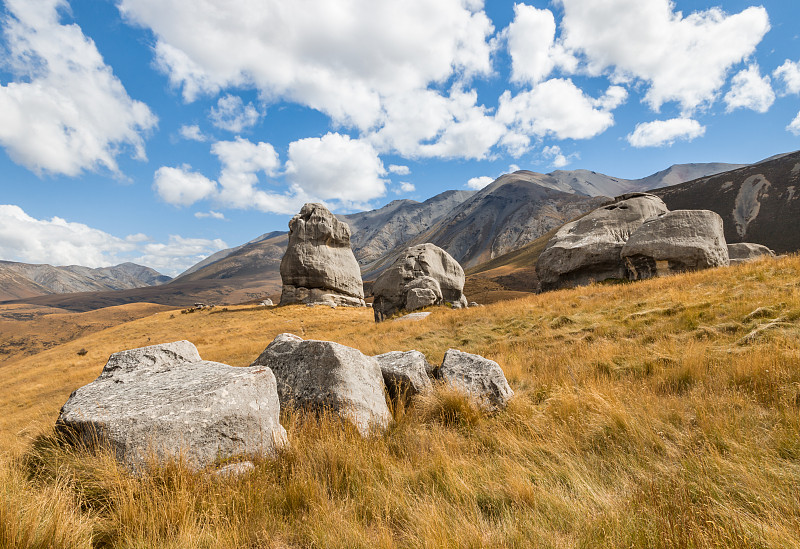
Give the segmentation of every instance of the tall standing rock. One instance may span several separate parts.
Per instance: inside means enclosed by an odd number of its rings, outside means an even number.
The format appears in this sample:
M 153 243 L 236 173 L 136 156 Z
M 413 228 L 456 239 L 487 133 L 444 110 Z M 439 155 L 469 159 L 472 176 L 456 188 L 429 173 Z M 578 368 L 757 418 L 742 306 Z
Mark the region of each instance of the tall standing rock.
M 397 260 L 376 279 L 372 291 L 374 298 L 373 306 L 375 321 L 379 322 L 401 310 L 413 310 L 432 305 L 437 305 L 447 302 L 456 307 L 467 307 L 467 301 L 463 293 L 465 278 L 464 272 L 460 264 L 445 251 L 431 243 L 425 243 L 408 248 Z
M 621 256 L 625 262 L 628 270 L 628 278 L 635 280 L 645 279 L 668 274 L 729 265 L 728 248 L 724 236 L 722 219 L 717 213 L 707 210 L 675 210 L 648 220 L 637 230 L 631 236 L 621 251 Z
M 613 203 L 594 210 L 583 217 L 560 228 L 537 260 L 536 271 L 541 283 L 542 291 L 584 285 L 609 279 L 624 279 L 627 273 L 625 265 L 620 256 L 623 246 L 633 233 L 648 219 L 667 212 L 667 207 L 659 197 L 645 193 L 633 193 L 617 197 Z
M 360 269 L 351 248 L 349 226 L 335 217 L 324 205 L 308 202 L 289 222 L 290 231 L 287 250 L 281 261 L 280 270 L 283 286 L 280 305 L 299 303 L 321 303 L 333 305 L 364 306 L 364 295 Z

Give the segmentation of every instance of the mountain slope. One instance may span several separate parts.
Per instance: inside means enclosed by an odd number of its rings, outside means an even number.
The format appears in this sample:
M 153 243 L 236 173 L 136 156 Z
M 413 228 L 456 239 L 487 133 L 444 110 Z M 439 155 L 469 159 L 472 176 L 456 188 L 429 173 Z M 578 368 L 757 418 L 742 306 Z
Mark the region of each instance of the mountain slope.
M 78 266 L 66 266 L 56 267 L 45 264 L 31 264 L 6 261 L 0 261 L 0 301 L 52 294 L 128 289 L 159 285 L 169 281 L 170 277 L 165 276 L 150 268 L 130 263 L 124 263 L 113 267 L 93 268 Z
M 751 242 L 766 245 L 780 254 L 800 250 L 800 150 L 768 159 L 755 164 L 720 174 L 680 184 L 651 191 L 661 197 L 670 209 L 709 209 L 719 214 L 723 218 L 725 237 L 728 243 Z

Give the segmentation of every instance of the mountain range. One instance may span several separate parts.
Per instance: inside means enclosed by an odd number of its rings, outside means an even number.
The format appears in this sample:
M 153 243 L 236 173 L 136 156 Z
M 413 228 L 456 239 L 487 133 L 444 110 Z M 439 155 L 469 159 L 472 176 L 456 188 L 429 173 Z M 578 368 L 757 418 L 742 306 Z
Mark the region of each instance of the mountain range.
M 786 231 L 787 226 L 797 227 L 798 219 L 795 184 L 800 167 L 800 152 L 777 156 L 752 165 L 728 164 L 678 164 L 644 178 L 632 180 L 613 177 L 586 170 L 558 171 L 546 175 L 524 170 L 503 175 L 479 191 L 449 190 L 425 201 L 397 200 L 375 210 L 337 216 L 351 226 L 351 244 L 366 281 L 372 280 L 408 246 L 429 241 L 449 251 L 470 273 L 490 273 L 494 284 L 507 290 L 533 291 L 536 287 L 533 266 L 544 237 L 570 220 L 596 208 L 619 194 L 644 191 L 657 192 L 671 208 L 711 209 L 722 215 L 730 242 L 747 241 L 763 243 L 780 252 L 800 249 L 800 230 Z M 50 295 L 31 299 L 76 310 L 136 301 L 183 305 L 198 301 L 226 303 L 277 295 L 281 285 L 279 266 L 288 241 L 286 232 L 276 231 L 262 235 L 242 245 L 212 254 L 165 285 L 114 292 L 96 292 L 74 297 Z M 774 218 L 782 220 L 780 225 L 770 221 Z

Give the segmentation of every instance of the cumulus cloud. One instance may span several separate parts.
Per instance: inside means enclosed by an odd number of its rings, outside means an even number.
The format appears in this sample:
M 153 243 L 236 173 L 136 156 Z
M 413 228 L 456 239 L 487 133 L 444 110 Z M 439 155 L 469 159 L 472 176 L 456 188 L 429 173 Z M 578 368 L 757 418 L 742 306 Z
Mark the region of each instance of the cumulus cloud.
M 514 4 L 515 18 L 503 32 L 512 62 L 512 81 L 536 84 L 544 80 L 558 65 L 570 72 L 576 69 L 577 59 L 560 44 L 555 42 L 556 30 L 555 18 L 550 10 L 537 8 L 523 4 Z
M 410 175 L 410 170 L 408 166 L 391 164 L 388 168 L 388 172 L 399 175 Z
M 160 272 L 173 276 L 204 259 L 209 255 L 228 247 L 226 243 L 220 239 L 187 238 L 177 235 L 169 235 L 168 241 L 164 243 L 151 242 L 144 245 L 139 251 L 140 255 L 133 258 L 133 262 L 151 267 Z
M 792 122 L 788 125 L 786 129 L 796 135 L 800 136 L 800 111 Z
M 541 151 L 544 157 L 551 160 L 551 166 L 558 169 L 563 168 L 579 157 L 578 153 L 574 153 L 567 155 L 564 154 L 559 146 L 555 145 L 551 146 L 547 146 Z
M 120 0 L 119 9 L 128 20 L 151 29 L 157 37 L 155 49 L 158 62 L 175 86 L 181 87 L 185 98 L 191 101 L 199 95 L 233 87 L 256 87 L 266 99 L 287 99 L 323 112 L 336 122 L 366 130 L 381 122 L 385 98 L 427 88 L 429 84 L 444 82 L 457 75 L 489 74 L 491 69 L 489 37 L 494 30 L 480 2 L 411 0 L 404 2 L 385 0 L 353 0 L 345 11 L 337 3 L 324 0 L 287 3 L 280 0 L 263 0 L 255 10 L 247 0 L 228 1 L 222 17 L 214 3 L 189 0 Z
M 211 107 L 209 116 L 212 123 L 215 127 L 234 133 L 239 133 L 248 128 L 252 127 L 259 121 L 261 114 L 257 108 L 251 102 L 244 106 L 243 100 L 238 96 L 227 94 L 219 99 L 216 107 Z
M 10 260 L 33 263 L 46 263 L 54 265 L 79 265 L 96 268 L 131 261 L 155 268 L 166 274 L 174 275 L 214 252 L 227 247 L 223 240 L 191 239 L 172 234 L 166 244 L 154 242 L 144 234 L 135 234 L 122 238 L 77 222 L 68 221 L 59 217 L 48 219 L 37 219 L 25 213 L 23 209 L 15 205 L 0 205 L 0 256 Z
M 382 178 L 386 171 L 375 149 L 368 143 L 336 133 L 329 133 L 320 138 L 307 138 L 290 143 L 285 170 L 287 178 L 292 185 L 309 195 L 326 200 L 336 200 L 346 207 L 364 204 L 371 200 L 386 195 L 386 180 Z
M 781 80 L 784 85 L 784 93 L 789 94 L 796 94 L 800 93 L 800 61 L 796 62 L 787 59 L 782 65 L 773 71 L 773 75 L 776 80 Z
M 699 106 L 713 102 L 718 91 L 724 85 L 729 69 L 752 54 L 770 27 L 767 11 L 762 7 L 751 7 L 730 16 L 717 7 L 685 15 L 674 10 L 674 3 L 668 0 L 557 0 L 563 6 L 562 37 L 564 47 L 581 54 L 589 74 L 599 75 L 610 69 L 613 78 L 622 81 L 637 79 L 649 84 L 644 98 L 656 112 L 665 102 L 674 101 L 679 103 L 685 113 L 691 112 Z
M 658 147 L 672 144 L 678 140 L 690 141 L 705 134 L 705 127 L 695 120 L 686 118 L 676 118 L 667 120 L 661 120 L 638 124 L 633 132 L 627 136 L 628 143 L 637 148 L 648 147 Z
M 157 118 L 144 103 L 131 99 L 120 81 L 104 62 L 93 41 L 85 36 L 77 25 L 60 23 L 59 10 L 69 9 L 66 0 L 6 0 L 9 14 L 3 23 L 5 42 L 3 66 L 12 74 L 13 80 L 6 85 L 0 85 L 0 143 L 14 161 L 38 173 L 45 172 L 75 176 L 86 170 L 105 168 L 118 173 L 117 156 L 128 147 L 135 158 L 145 159 L 143 134 L 156 125 Z
M 199 142 L 203 142 L 207 141 L 207 137 L 202 133 L 198 125 L 183 125 L 179 130 L 179 134 L 185 139 Z
M 409 182 L 399 182 L 399 188 L 395 190 L 396 194 L 415 192 L 414 191 L 416 190 L 415 185 Z
M 225 220 L 225 217 L 223 213 L 211 210 L 207 212 L 195 212 L 194 216 L 199 219 L 209 218 L 221 220 Z
M 189 165 L 185 164 L 179 168 L 167 167 L 162 167 L 157 170 L 154 176 L 153 188 L 161 199 L 170 204 L 182 206 L 188 206 L 213 195 L 217 192 L 217 184 L 199 173 L 192 172 Z
M 769 76 L 761 77 L 758 65 L 753 64 L 746 69 L 741 71 L 732 78 L 731 88 L 724 98 L 727 113 L 739 108 L 746 108 L 761 113 L 767 112 L 775 100 L 775 94 L 772 88 Z
M 509 90 L 501 96 L 497 113 L 497 119 L 509 127 L 511 131 L 504 139 L 503 143 L 515 157 L 527 150 L 531 137 L 540 137 L 550 136 L 559 139 L 588 139 L 603 132 L 614 124 L 614 118 L 610 111 L 620 105 L 628 97 L 625 89 L 618 86 L 611 86 L 602 97 L 596 99 L 588 96 L 569 79 L 551 79 L 540 84 L 531 90 L 521 92 L 514 97 Z
M 494 181 L 494 178 L 487 176 L 481 176 L 477 177 L 474 177 L 468 180 L 465 187 L 475 190 L 479 190 L 487 186 Z

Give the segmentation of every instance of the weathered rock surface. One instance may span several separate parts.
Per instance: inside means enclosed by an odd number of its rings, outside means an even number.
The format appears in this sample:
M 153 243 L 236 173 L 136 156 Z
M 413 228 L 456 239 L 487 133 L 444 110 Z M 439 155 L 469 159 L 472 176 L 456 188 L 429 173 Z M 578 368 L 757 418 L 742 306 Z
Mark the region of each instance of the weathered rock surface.
M 363 435 L 367 435 L 374 429 L 383 429 L 390 423 L 391 415 L 385 401 L 383 375 L 377 360 L 354 349 L 334 342 L 302 339 L 292 334 L 279 334 L 250 367 L 268 367 L 274 372 L 281 405 L 309 409 L 315 411 L 330 410 L 354 424 Z
M 428 312 L 417 312 L 411 313 L 393 319 L 393 321 L 420 321 L 425 319 L 432 313 Z
M 413 350 L 408 352 L 394 351 L 375 356 L 381 370 L 385 384 L 391 398 L 396 399 L 404 395 L 410 397 L 428 390 L 432 388 L 432 383 L 430 379 L 433 369 L 421 352 Z
M 547 290 L 584 285 L 609 279 L 625 279 L 626 267 L 620 256 L 622 248 L 633 233 L 648 219 L 668 211 L 661 198 L 645 193 L 634 193 L 617 197 L 614 202 L 596 209 L 579 219 L 563 226 L 549 242 L 537 261 L 536 270 L 543 290 Z
M 402 310 L 410 311 L 427 306 L 448 303 L 457 303 L 466 305 L 466 299 L 463 295 L 465 276 L 462 267 L 447 252 L 432 244 L 426 243 L 408 248 L 393 264 L 378 277 L 373 286 L 372 292 L 374 296 L 373 311 L 377 323 Z
M 283 286 L 280 305 L 321 302 L 349 306 L 364 306 L 364 295 L 360 269 L 350 246 L 350 230 L 346 223 L 339 220 L 321 204 L 309 203 L 303 206 L 299 214 L 295 215 L 289 223 L 290 230 L 287 250 L 281 261 L 280 270 Z
M 624 259 L 630 280 L 645 279 L 675 273 L 729 265 L 728 250 L 724 235 L 722 218 L 714 212 L 707 210 L 676 210 L 648 220 L 632 234 L 621 251 L 621 257 Z
M 110 448 L 122 462 L 133 468 L 140 466 L 148 456 L 164 459 L 181 455 L 193 466 L 204 467 L 218 459 L 240 454 L 270 454 L 286 443 L 286 432 L 279 422 L 280 409 L 275 378 L 269 368 L 238 368 L 201 359 L 194 345 L 186 340 L 124 351 L 112 354 L 97 380 L 73 392 L 61 410 L 57 423 L 57 429 L 89 445 L 99 444 Z
M 764 256 L 774 257 L 776 253 L 765 245 L 750 243 L 736 243 L 727 245 L 728 253 L 731 265 L 740 264 L 754 260 Z
M 497 363 L 481 356 L 467 353 L 450 348 L 446 353 L 441 366 L 435 371 L 435 375 L 455 390 L 466 393 L 485 409 L 489 411 L 497 411 L 505 408 L 509 400 L 514 394 L 508 383 L 502 370 Z

